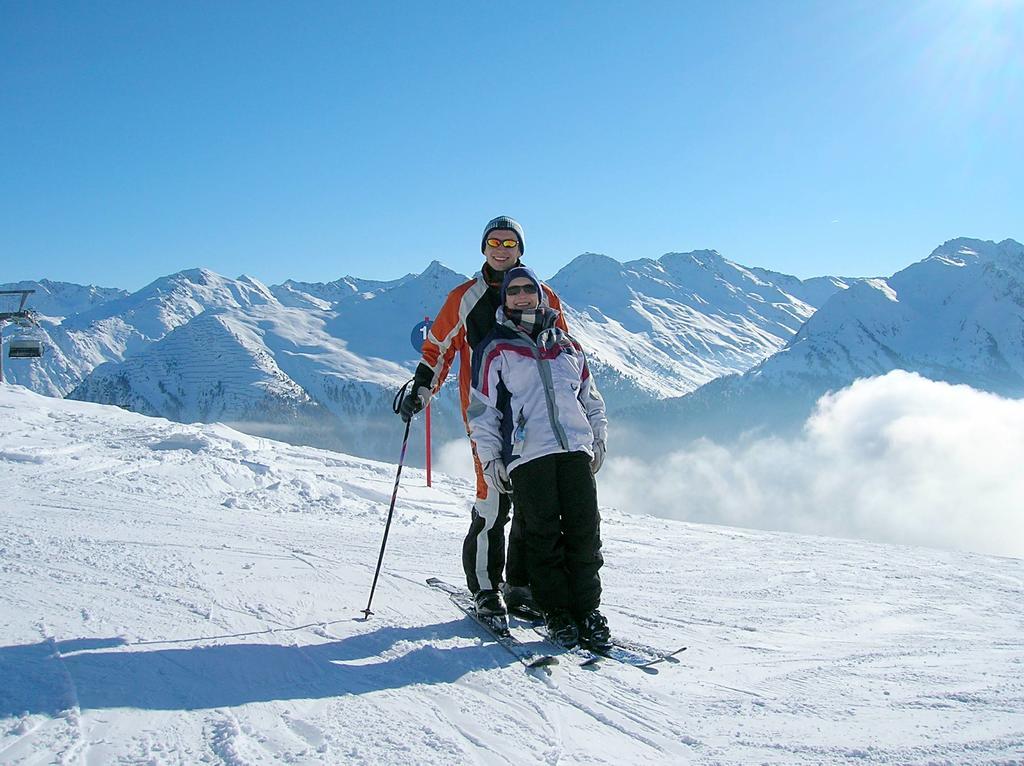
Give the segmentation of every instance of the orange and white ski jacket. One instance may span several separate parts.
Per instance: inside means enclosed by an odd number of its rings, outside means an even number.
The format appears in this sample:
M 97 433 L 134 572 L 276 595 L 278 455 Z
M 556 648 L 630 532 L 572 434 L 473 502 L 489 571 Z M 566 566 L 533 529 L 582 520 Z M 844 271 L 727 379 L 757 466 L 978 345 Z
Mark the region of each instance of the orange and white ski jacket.
M 482 269 L 471 279 L 452 290 L 435 318 L 422 346 L 422 358 L 415 372 L 413 392 L 424 386 L 434 395 L 444 383 L 457 354 L 460 360 L 459 383 L 461 410 L 468 435 L 469 431 L 467 415 L 470 399 L 473 352 L 495 327 L 497 308 L 501 305 L 500 290 L 503 274 L 494 271 L 485 263 Z M 561 310 L 560 300 L 550 287 L 542 283 L 548 306 L 561 312 L 557 326 L 568 332 Z

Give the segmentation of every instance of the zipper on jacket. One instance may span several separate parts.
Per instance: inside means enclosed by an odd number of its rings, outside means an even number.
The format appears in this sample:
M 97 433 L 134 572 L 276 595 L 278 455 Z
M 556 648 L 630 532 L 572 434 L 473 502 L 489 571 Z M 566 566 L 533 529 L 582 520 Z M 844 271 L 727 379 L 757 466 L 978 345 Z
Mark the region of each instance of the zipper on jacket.
M 541 357 L 540 350 L 535 341 L 530 336 L 516 328 L 516 333 L 529 341 L 538 367 L 544 389 L 550 423 L 553 431 L 563 451 L 569 452 L 569 440 L 557 418 L 558 413 L 554 398 L 554 385 L 549 363 L 545 365 L 545 361 Z

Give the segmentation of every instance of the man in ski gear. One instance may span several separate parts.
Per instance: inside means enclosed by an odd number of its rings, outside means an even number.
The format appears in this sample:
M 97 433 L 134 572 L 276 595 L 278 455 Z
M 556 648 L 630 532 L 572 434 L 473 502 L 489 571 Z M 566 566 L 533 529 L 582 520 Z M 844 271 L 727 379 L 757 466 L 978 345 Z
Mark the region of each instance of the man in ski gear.
M 608 623 L 599 610 L 601 591 L 599 570 L 603 563 L 595 479 L 605 453 L 607 425 L 604 402 L 591 375 L 583 350 L 558 322 L 561 312 L 551 305 L 535 273 L 521 265 L 505 271 L 495 329 L 479 344 L 472 363 L 472 399 L 468 412 L 471 438 L 486 475 L 501 481 L 510 476 L 516 511 L 525 524 L 528 575 L 535 599 L 545 614 L 550 637 L 569 648 L 579 643 L 599 648 L 611 645 Z
M 486 259 L 480 272 L 471 279 L 452 290 L 433 322 L 422 347 L 422 358 L 416 370 L 411 391 L 400 404 L 400 414 L 406 422 L 423 408 L 444 382 L 455 359 L 459 358 L 459 383 L 461 408 L 468 435 L 469 427 L 467 412 L 470 400 L 472 362 L 479 344 L 495 327 L 495 313 L 501 304 L 501 288 L 505 272 L 519 264 L 524 248 L 524 234 L 521 224 L 508 216 L 499 216 L 487 222 L 481 240 L 481 250 Z M 479 614 L 487 616 L 506 614 L 506 608 L 533 608 L 526 566 L 522 526 L 517 516 L 513 515 L 509 538 L 506 576 L 505 526 L 508 522 L 511 503 L 507 476 L 496 469 L 488 477 L 474 450 L 473 456 L 477 483 L 471 525 L 464 542 L 462 557 L 468 588 L 474 594 Z M 560 310 L 560 300 L 550 288 L 542 285 L 547 304 Z M 558 325 L 567 331 L 564 320 L 559 316 Z

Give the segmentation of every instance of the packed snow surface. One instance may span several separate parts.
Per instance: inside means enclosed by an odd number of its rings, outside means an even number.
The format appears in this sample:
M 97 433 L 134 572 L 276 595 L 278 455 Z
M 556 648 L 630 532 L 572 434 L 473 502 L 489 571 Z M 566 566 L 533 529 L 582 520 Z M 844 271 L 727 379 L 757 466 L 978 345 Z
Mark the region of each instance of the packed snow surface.
M 58 763 L 777 764 L 1020 763 L 1024 756 L 1024 662 L 1021 560 L 674 522 L 603 509 L 605 609 L 614 632 L 666 648 L 687 645 L 682 662 L 648 673 L 607 662 L 595 671 L 564 661 L 550 672 L 526 670 L 423 581 L 432 574 L 460 583 L 459 553 L 473 491 L 467 481 L 440 476 L 426 489 L 423 471 L 406 469 L 371 619 L 362 620 L 397 466 L 245 436 L 220 425 L 183 425 L 94 404 L 51 399 L 7 385 L 0 388 L 0 617 L 0 764 Z

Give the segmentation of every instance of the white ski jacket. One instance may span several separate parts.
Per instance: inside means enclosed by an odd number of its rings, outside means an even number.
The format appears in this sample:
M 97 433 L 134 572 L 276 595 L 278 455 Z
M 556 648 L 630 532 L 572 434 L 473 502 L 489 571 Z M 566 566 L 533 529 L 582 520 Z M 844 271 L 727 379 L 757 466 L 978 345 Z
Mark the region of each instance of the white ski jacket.
M 540 332 L 536 341 L 513 324 L 500 307 L 496 313 L 496 327 L 481 343 L 473 357 L 471 398 L 467 416 L 472 438 L 481 463 L 501 457 L 510 472 L 519 465 L 552 453 L 582 451 L 592 456 L 594 439 L 607 440 L 607 421 L 604 402 L 597 388 L 580 345 L 555 324 L 559 313 L 551 309 L 545 329 Z

